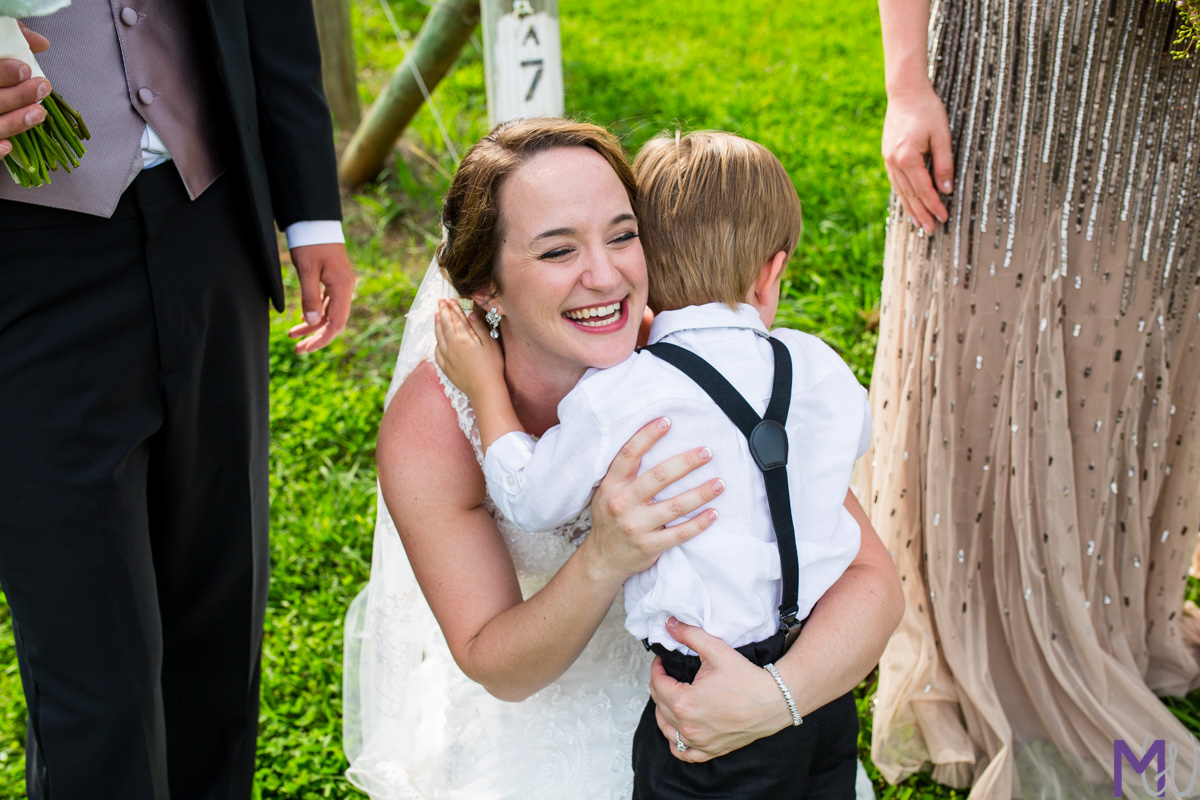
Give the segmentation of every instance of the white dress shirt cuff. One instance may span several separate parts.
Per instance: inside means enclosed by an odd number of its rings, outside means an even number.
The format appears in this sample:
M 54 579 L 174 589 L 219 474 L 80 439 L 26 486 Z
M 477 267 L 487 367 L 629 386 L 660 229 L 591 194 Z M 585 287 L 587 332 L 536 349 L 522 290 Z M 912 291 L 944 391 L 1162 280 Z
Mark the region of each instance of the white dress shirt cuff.
M 337 220 L 325 220 L 321 221 L 304 221 L 293 223 L 286 228 L 285 233 L 289 250 L 298 247 L 334 243 L 343 244 L 345 240 L 341 222 Z
M 505 497 L 510 497 L 520 494 L 523 483 L 523 472 L 533 456 L 535 443 L 531 436 L 521 431 L 513 431 L 495 440 L 485 454 L 483 469 L 490 493 L 506 516 L 512 516 L 508 511 L 509 504 L 503 501 Z

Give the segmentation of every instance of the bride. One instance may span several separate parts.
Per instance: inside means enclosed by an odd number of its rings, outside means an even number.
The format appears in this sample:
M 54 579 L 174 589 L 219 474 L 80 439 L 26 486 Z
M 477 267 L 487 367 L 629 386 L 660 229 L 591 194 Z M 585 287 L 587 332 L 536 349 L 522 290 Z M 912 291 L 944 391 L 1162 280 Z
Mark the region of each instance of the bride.
M 654 448 L 650 462 L 670 451 L 669 424 L 649 420 L 614 461 L 587 511 L 560 529 L 531 534 L 518 530 L 498 513 L 485 493 L 477 428 L 467 400 L 433 365 L 433 316 L 439 298 L 463 296 L 491 312 L 506 352 L 506 381 L 525 430 L 538 435 L 556 423 L 556 405 L 588 368 L 613 366 L 633 352 L 646 297 L 645 263 L 637 236 L 634 180 L 616 138 L 600 127 L 564 120 L 525 120 L 498 126 L 466 155 L 447 196 L 442 217 L 447 234 L 410 310 L 378 443 L 380 499 L 370 586 L 352 603 L 346 624 L 345 740 L 350 780 L 377 800 L 523 798 L 588 799 L 631 796 L 630 743 L 650 686 L 663 735 L 673 742 L 678 730 L 692 746 L 676 756 L 694 762 L 716 757 L 782 729 L 792 717 L 772 677 L 714 638 L 686 625 L 675 636 L 701 655 L 706 665 L 693 684 L 674 683 L 623 628 L 622 582 L 652 564 L 662 551 L 701 532 L 711 521 L 706 510 L 668 529 L 663 526 L 702 507 L 719 491 L 715 480 L 657 504 L 653 499 L 708 458 L 703 449 L 679 454 L 638 476 L 640 459 Z M 864 530 L 859 556 L 811 614 L 797 643 L 778 664 L 802 716 L 852 689 L 871 670 L 901 613 L 900 587 L 890 559 L 855 500 L 846 503 Z M 583 322 L 566 315 L 615 304 L 619 310 Z

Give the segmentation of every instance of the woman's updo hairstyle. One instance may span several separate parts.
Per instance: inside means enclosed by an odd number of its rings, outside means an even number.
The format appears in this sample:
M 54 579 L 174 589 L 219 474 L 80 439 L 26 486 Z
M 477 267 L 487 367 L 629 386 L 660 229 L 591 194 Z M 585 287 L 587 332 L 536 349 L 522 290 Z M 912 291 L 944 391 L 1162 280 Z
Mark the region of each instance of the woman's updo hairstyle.
M 496 285 L 497 252 L 503 235 L 498 198 L 503 180 L 536 154 L 555 148 L 588 147 L 606 159 L 623 184 L 632 204 L 636 195 L 633 173 L 615 136 L 601 126 L 557 118 L 517 120 L 500 124 L 468 151 L 457 170 L 444 201 L 442 219 L 446 237 L 437 250 L 438 260 L 448 279 L 460 296 L 467 297 Z

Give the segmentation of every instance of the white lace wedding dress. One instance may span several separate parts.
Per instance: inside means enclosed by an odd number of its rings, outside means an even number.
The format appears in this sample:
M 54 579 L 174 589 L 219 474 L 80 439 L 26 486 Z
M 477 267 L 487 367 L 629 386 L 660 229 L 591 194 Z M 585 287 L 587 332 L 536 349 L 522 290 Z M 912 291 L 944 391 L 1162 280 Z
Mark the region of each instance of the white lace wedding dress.
M 344 749 L 350 762 L 346 777 L 374 800 L 628 800 L 632 793 L 631 740 L 648 697 L 650 654 L 624 628 L 624 599 L 620 594 L 585 650 L 561 678 L 521 703 L 498 701 L 459 670 L 414 576 L 390 515 L 379 499 L 370 584 L 355 598 L 346 616 L 344 667 Z M 507 543 L 525 598 L 541 590 L 591 529 L 590 511 L 558 529 L 530 534 L 515 528 L 487 498 L 484 503 Z M 433 316 L 440 298 L 457 298 L 434 262 L 428 270 L 410 310 L 387 400 L 418 365 L 432 358 L 434 343 Z M 479 433 L 467 398 L 438 370 L 439 378 L 478 460 L 482 464 Z M 874 800 L 874 791 L 860 763 L 856 800 Z
M 628 800 L 632 783 L 630 759 L 632 737 L 647 697 L 651 656 L 624 628 L 623 597 L 619 597 L 579 659 L 559 680 L 519 704 L 497 700 L 459 671 L 414 577 L 390 516 L 379 500 L 370 585 L 353 602 L 346 618 L 344 747 L 351 764 L 346 776 L 375 800 L 485 800 L 507 798 L 559 800 Z M 532 534 L 514 528 L 487 499 L 485 503 L 508 545 L 526 598 L 542 589 L 590 530 L 589 511 L 559 529 Z M 388 400 L 411 371 L 431 356 L 434 343 L 432 319 L 438 298 L 455 296 L 432 264 L 410 311 Z M 445 391 L 480 462 L 479 436 L 467 398 L 440 373 Z

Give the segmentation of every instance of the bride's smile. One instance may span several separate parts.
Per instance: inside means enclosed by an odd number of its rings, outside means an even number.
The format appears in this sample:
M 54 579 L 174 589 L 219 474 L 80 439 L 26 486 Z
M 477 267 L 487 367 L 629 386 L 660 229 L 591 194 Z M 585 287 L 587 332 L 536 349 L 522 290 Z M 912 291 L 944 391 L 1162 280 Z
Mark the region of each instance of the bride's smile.
M 627 299 L 623 298 L 611 303 L 570 310 L 562 313 L 568 320 L 592 332 L 610 332 L 623 326 L 628 318 Z

